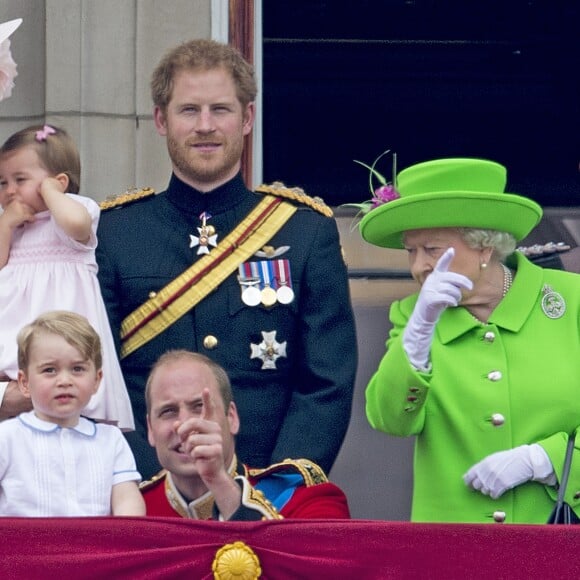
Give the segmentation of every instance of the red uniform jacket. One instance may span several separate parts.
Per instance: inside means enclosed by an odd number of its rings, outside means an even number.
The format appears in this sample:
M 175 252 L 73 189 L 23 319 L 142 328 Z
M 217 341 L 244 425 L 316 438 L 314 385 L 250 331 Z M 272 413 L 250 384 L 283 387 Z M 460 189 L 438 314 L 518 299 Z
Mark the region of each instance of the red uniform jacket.
M 237 475 L 236 479 L 242 490 L 242 504 L 230 520 L 247 520 L 297 518 L 316 519 L 351 518 L 346 497 L 340 488 L 328 481 L 323 471 L 313 462 L 302 460 L 287 460 L 264 469 L 252 469 L 242 465 L 241 475 Z M 148 516 L 171 517 L 187 517 L 199 519 L 218 519 L 219 515 L 214 505 L 213 497 L 208 493 L 194 501 L 189 503 L 179 494 L 167 472 L 163 470 L 151 480 L 140 485 L 146 505 Z

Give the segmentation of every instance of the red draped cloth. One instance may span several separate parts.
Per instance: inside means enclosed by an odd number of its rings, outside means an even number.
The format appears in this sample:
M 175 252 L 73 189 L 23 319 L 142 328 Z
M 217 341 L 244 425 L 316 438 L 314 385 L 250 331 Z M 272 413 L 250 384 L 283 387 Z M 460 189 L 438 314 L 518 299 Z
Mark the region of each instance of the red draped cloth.
M 261 570 L 261 579 L 373 579 L 458 578 L 483 579 L 580 578 L 580 526 L 562 526 L 427 524 L 354 520 L 291 520 L 249 523 L 202 522 L 175 518 L 108 518 L 0 518 L 0 576 L 1 580 L 42 578 L 77 579 L 131 579 L 186 578 L 190 580 L 213 578 L 212 563 L 223 546 L 237 542 L 245 543 L 256 556 Z

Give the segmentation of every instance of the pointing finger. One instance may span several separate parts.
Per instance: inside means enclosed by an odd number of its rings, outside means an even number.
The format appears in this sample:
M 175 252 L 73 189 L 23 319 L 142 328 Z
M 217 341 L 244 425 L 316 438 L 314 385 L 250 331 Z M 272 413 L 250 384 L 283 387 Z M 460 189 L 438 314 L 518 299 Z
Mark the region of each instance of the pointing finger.
M 455 253 L 454 248 L 450 247 L 442 254 L 437 263 L 435 267 L 435 271 L 442 272 L 447 272 L 450 264 L 454 257 Z
M 214 420 L 215 416 L 215 405 L 208 388 L 202 390 L 202 411 L 201 418 L 204 420 Z

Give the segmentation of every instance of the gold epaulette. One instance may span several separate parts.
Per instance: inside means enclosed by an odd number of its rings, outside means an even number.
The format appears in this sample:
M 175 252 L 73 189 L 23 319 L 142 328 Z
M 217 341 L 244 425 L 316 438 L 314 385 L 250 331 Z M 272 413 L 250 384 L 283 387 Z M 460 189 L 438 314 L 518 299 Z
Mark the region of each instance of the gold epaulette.
M 99 203 L 101 211 L 107 210 L 124 206 L 136 201 L 155 194 L 155 191 L 151 188 L 146 188 L 138 189 L 134 188 L 121 194 L 107 197 L 104 201 Z
M 139 490 L 143 491 L 155 486 L 164 480 L 167 473 L 166 469 L 162 469 L 149 480 L 143 481 L 139 484 Z
M 255 469 L 249 469 L 248 472 L 250 476 L 259 478 L 269 474 L 281 471 L 294 471 L 300 473 L 304 480 L 306 486 L 311 486 L 323 483 L 327 483 L 328 479 L 323 469 L 314 462 L 307 459 L 285 459 L 284 461 L 268 466 L 270 467 Z
M 262 184 L 256 188 L 256 192 L 269 194 L 287 199 L 297 201 L 312 208 L 322 214 L 328 217 L 333 217 L 333 210 L 319 197 L 312 197 L 308 195 L 300 187 L 288 188 L 281 182 L 274 182 L 271 184 Z

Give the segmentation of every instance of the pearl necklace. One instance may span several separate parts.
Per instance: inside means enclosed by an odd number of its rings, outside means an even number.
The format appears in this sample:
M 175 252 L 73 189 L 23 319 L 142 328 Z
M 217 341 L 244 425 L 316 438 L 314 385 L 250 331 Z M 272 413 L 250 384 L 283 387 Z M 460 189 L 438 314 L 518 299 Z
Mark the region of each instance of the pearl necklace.
M 511 287 L 513 282 L 513 275 L 510 269 L 502 263 L 501 266 L 502 266 L 504 275 L 503 280 L 503 290 L 502 297 L 505 297 L 508 291 Z
M 507 293 L 511 287 L 513 283 L 513 276 L 512 271 L 502 263 L 501 264 L 503 271 L 503 281 L 502 298 L 506 296 Z M 478 318 L 471 312 L 468 310 L 473 319 L 475 319 L 479 324 L 485 325 L 486 323 Z

